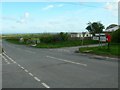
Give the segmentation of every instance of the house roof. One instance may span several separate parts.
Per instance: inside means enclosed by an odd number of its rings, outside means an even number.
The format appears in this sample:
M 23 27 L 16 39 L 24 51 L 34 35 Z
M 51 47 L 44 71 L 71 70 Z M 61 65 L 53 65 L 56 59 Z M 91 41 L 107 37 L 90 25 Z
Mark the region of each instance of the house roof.
M 108 32 L 109 32 L 118 30 L 120 27 L 120 26 L 115 26 L 115 27 L 104 30 Z

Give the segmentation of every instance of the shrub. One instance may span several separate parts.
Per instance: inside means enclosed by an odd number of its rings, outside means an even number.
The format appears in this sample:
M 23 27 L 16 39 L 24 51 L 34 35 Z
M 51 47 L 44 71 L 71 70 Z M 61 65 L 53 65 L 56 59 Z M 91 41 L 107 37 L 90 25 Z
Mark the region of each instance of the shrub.
M 52 43 L 53 41 L 53 36 L 49 36 L 47 37 L 41 37 L 40 41 L 44 43 Z
M 67 35 L 69 34 L 61 32 L 59 35 L 59 36 L 62 42 L 63 41 L 67 41 L 69 36 Z
M 119 37 L 120 33 L 120 29 L 117 30 L 112 33 L 112 42 L 116 43 L 120 43 L 120 35 Z
M 61 32 L 61 33 L 50 36 L 42 37 L 41 36 L 41 40 L 40 38 L 41 42 L 46 43 L 52 43 L 62 41 L 67 41 L 68 39 L 68 34 L 66 33 Z

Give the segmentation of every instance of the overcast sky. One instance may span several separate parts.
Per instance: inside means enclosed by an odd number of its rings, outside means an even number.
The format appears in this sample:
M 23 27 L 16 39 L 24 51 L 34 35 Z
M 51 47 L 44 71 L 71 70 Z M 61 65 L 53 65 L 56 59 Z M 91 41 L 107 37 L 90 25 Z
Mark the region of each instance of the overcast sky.
M 90 21 L 91 22 L 101 21 L 102 24 L 106 27 L 111 24 L 117 24 L 118 22 L 118 3 L 100 2 L 62 2 L 64 3 L 58 2 L 16 2 L 3 2 L 2 5 L 2 33 L 37 33 L 56 32 L 80 32 L 87 31 L 85 28 L 87 27 L 87 23 Z

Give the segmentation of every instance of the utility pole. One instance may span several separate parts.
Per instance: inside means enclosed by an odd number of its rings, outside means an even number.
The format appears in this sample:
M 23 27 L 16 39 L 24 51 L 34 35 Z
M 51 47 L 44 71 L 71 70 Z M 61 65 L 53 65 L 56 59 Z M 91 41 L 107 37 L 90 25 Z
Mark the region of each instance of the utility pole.
M 100 31 L 99 33 L 99 47 L 100 45 Z M 97 23 L 98 27 L 100 27 L 100 23 L 98 21 Z
M 83 35 L 82 40 L 82 46 L 84 41 L 85 32 L 82 32 L 82 37 Z
M 92 23 L 90 21 L 90 26 L 92 30 L 92 34 L 93 32 L 94 31 L 96 30 L 94 29 Z

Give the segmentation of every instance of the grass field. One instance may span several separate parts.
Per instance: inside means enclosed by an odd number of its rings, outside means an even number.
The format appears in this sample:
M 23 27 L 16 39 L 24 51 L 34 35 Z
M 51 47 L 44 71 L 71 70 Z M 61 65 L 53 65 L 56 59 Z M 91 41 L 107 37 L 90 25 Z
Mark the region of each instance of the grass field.
M 109 50 L 107 46 L 105 46 L 93 47 L 79 48 L 79 51 L 83 53 L 90 53 L 99 55 L 110 56 L 116 56 L 120 57 L 120 51 L 119 53 L 120 45 L 120 44 L 112 44 L 111 43 L 110 48 Z

